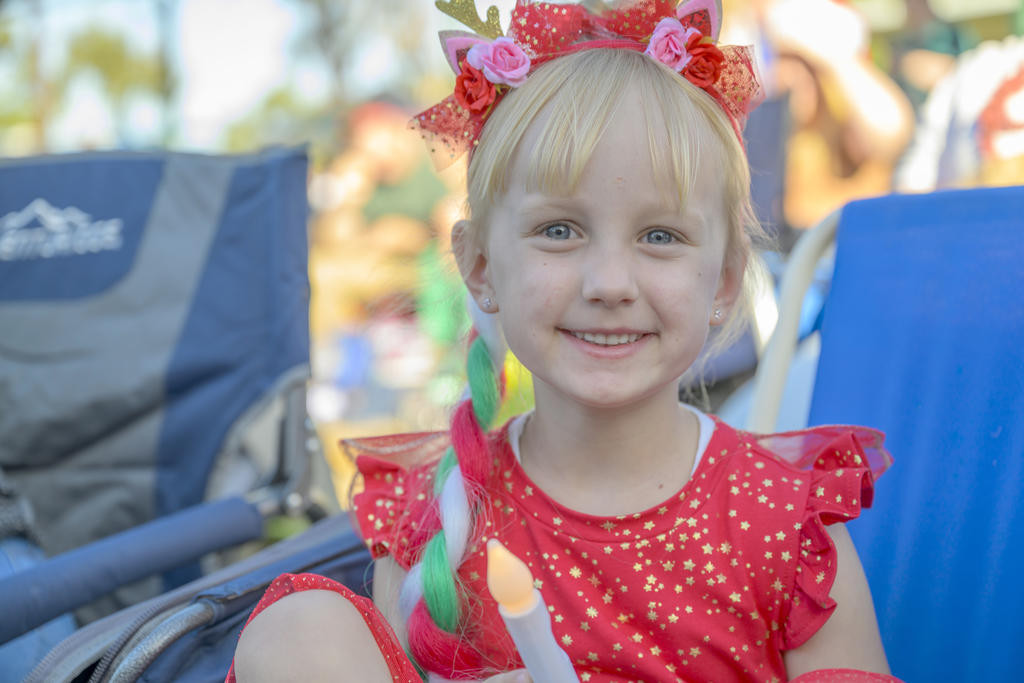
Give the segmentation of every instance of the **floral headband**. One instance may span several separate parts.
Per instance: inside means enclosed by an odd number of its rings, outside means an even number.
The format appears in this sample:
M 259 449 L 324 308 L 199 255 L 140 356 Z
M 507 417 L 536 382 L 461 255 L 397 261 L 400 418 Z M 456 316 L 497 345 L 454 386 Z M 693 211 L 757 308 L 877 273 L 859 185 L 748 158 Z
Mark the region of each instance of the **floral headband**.
M 486 119 L 509 90 L 523 84 L 534 69 L 551 59 L 582 50 L 602 47 L 641 51 L 666 65 L 709 94 L 725 110 L 739 139 L 749 113 L 764 99 L 750 47 L 716 45 L 721 22 L 715 0 L 663 0 L 627 0 L 616 7 L 593 12 L 581 5 L 516 0 L 507 35 L 502 33 L 496 6 L 488 7 L 486 22 L 479 19 L 474 0 L 435 0 L 439 9 L 477 32 L 441 31 L 440 38 L 445 55 L 456 75 L 455 93 L 415 117 L 412 123 L 428 142 L 436 164 L 443 169 L 475 146 Z

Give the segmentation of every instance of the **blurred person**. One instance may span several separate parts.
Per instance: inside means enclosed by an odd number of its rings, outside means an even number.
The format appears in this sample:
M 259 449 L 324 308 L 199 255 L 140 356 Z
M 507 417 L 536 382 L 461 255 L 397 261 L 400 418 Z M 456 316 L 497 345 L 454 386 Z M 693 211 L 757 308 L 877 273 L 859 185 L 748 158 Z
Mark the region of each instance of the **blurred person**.
M 976 35 L 967 27 L 943 21 L 934 13 L 928 0 L 905 0 L 906 20 L 903 27 L 888 43 L 892 52 L 891 69 L 894 79 L 907 95 L 917 112 L 933 88 L 954 67 L 957 56 L 979 44 Z
M 912 135 L 914 116 L 910 102 L 895 82 L 872 62 L 868 53 L 870 33 L 865 19 L 848 3 L 837 0 L 739 0 L 728 5 L 728 34 L 733 41 L 753 40 L 768 98 L 788 99 L 789 124 L 782 132 L 789 137 L 785 146 L 783 216 L 786 230 L 809 228 L 834 209 L 853 199 L 885 193 L 891 189 L 892 169 Z
M 894 81 L 871 62 L 868 49 L 870 35 L 866 21 L 850 4 L 826 0 L 774 0 L 765 9 L 765 30 L 776 51 L 775 81 L 779 89 L 789 93 L 792 133 L 787 147 L 785 213 L 788 224 L 795 229 L 809 228 L 835 209 L 854 199 L 883 194 L 891 190 L 893 167 L 912 135 L 914 118 L 910 102 Z
M 924 103 L 914 138 L 896 172 L 895 189 L 905 192 L 925 192 L 938 189 L 986 184 L 1016 184 L 1024 182 L 1024 178 L 1013 171 L 1016 157 L 1021 154 L 1014 141 L 1021 122 L 1021 96 L 1011 92 L 1024 62 L 1024 36 L 1009 36 L 1000 41 L 987 41 L 961 55 L 950 73 L 940 80 Z

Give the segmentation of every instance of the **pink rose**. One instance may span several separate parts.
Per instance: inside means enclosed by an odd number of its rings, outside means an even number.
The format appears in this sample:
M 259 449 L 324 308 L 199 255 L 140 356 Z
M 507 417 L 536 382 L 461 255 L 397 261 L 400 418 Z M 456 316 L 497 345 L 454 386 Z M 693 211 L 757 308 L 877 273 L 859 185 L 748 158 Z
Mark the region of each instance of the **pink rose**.
M 685 68 L 692 58 L 686 48 L 689 41 L 695 36 L 701 36 L 701 32 L 692 27 L 684 27 L 677 18 L 668 17 L 661 20 L 656 26 L 645 53 L 678 72 Z
M 514 87 L 518 87 L 524 83 L 531 64 L 530 59 L 520 47 L 511 39 L 507 37 L 498 37 L 491 43 L 477 43 L 470 48 L 466 56 L 466 61 L 475 68 L 481 71 L 490 82 L 496 84 L 504 84 Z

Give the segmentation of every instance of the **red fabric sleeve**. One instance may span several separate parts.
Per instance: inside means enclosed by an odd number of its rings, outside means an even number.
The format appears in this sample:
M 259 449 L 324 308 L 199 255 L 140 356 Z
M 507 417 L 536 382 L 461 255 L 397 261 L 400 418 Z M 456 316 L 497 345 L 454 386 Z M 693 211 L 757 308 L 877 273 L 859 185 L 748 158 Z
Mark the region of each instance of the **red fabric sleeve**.
M 344 451 L 354 462 L 359 474 L 350 509 L 354 524 L 375 559 L 389 554 L 404 569 L 408 570 L 417 560 L 419 551 L 428 539 L 419 530 L 424 527 L 437 528 L 430 524 L 430 515 L 437 515 L 433 500 L 432 489 L 436 464 L 448 446 L 446 433 L 420 433 L 388 436 L 346 441 L 342 443 Z
M 782 649 L 789 650 L 800 646 L 813 636 L 831 615 L 837 604 L 829 595 L 837 572 L 837 552 L 825 526 L 857 518 L 863 508 L 871 505 L 875 477 L 858 433 L 853 430 L 836 436 L 815 453 L 811 467 L 807 501 L 800 530 L 800 556 L 782 636 Z
M 297 575 L 285 573 L 279 576 L 270 584 L 261 599 L 248 618 L 246 626 L 259 614 L 272 604 L 292 593 L 310 590 L 328 590 L 340 594 L 356 607 L 374 638 L 386 662 L 393 679 L 394 683 L 412 683 L 421 679 L 413 664 L 406 655 L 392 628 L 370 599 L 356 594 L 342 584 L 327 577 L 306 573 Z M 236 679 L 232 663 L 224 683 L 235 683 Z

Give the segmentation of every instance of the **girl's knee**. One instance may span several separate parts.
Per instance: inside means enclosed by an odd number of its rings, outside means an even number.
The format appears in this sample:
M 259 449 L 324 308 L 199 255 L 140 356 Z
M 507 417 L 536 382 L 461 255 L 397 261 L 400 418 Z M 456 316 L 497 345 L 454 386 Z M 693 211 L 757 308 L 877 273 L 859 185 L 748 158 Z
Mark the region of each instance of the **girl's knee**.
M 377 643 L 356 606 L 338 593 L 324 590 L 308 590 L 291 594 L 272 604 L 253 618 L 241 634 L 235 655 L 235 670 L 238 683 L 250 683 L 264 681 L 360 681 L 389 683 L 392 679 Z

